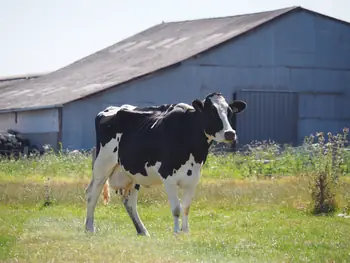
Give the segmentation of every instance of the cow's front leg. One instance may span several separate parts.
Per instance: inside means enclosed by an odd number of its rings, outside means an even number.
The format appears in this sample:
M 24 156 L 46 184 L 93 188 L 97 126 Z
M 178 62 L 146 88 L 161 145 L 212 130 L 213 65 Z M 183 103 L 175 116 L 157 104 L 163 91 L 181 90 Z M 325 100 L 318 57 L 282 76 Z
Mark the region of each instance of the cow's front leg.
M 125 208 L 135 227 L 137 232 L 139 235 L 150 236 L 148 232 L 140 218 L 138 214 L 137 207 L 137 202 L 139 189 L 140 185 L 135 185 L 133 184 L 131 189 L 128 195 L 127 190 L 123 198 L 123 203 Z
M 189 226 L 188 217 L 190 210 L 190 206 L 195 193 L 196 185 L 196 184 L 194 185 L 189 185 L 184 188 L 183 199 L 182 205 L 183 209 L 182 226 L 181 230 L 184 232 L 189 232 Z
M 165 181 L 164 183 L 166 192 L 168 196 L 168 198 L 171 208 L 172 213 L 174 220 L 174 232 L 177 233 L 181 231 L 180 228 L 179 220 L 181 213 L 181 206 L 178 195 L 178 188 L 176 184 L 169 182 Z

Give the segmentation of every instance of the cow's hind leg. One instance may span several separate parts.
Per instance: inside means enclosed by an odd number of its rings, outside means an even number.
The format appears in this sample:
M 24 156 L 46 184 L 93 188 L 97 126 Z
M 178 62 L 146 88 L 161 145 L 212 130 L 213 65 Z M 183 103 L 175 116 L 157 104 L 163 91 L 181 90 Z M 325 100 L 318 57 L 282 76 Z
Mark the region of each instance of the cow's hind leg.
M 106 164 L 98 163 L 100 162 L 95 162 L 94 165 L 92 178 L 88 186 L 85 191 L 86 195 L 87 203 L 87 212 L 86 216 L 85 229 L 90 232 L 94 232 L 94 213 L 97 202 L 100 195 L 102 191 L 104 185 L 114 169 L 116 164 L 110 166 L 106 166 Z
M 125 208 L 135 227 L 137 232 L 139 235 L 150 236 L 148 232 L 140 218 L 138 214 L 137 207 L 137 202 L 139 189 L 139 185 L 132 184 L 130 190 L 125 189 L 124 191 L 123 202 Z

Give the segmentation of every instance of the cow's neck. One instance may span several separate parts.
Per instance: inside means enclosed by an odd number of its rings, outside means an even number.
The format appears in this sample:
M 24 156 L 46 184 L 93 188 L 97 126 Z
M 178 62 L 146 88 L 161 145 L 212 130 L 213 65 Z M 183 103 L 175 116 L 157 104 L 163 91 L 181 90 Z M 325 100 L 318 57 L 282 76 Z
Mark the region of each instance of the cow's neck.
M 191 112 L 190 114 L 191 118 L 191 125 L 190 129 L 194 131 L 194 134 L 192 143 L 191 151 L 197 163 L 205 163 L 209 150 L 209 148 L 212 142 L 212 137 L 208 137 L 208 136 L 202 128 L 198 116 L 195 112 Z

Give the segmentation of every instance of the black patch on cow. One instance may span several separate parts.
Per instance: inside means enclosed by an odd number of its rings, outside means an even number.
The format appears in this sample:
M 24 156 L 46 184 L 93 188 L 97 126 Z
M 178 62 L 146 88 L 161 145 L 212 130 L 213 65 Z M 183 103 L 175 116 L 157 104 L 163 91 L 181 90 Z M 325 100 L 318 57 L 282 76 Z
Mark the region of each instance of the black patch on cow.
M 194 165 L 192 162 L 191 164 L 192 168 Z
M 135 227 L 138 234 L 142 234 L 142 231 L 136 220 L 131 206 L 128 205 L 128 198 L 127 198 L 123 201 L 124 205 L 124 206 L 127 212 L 132 220 L 133 223 Z
M 113 151 L 114 153 L 118 151 L 118 146 L 116 146 Z
M 128 171 L 132 174 L 140 174 L 147 176 L 146 167 L 154 166 L 157 162 L 161 163 L 159 172 L 164 179 L 174 174 L 174 170 L 177 170 L 189 160 L 191 153 L 196 163 L 205 163 L 210 145 L 207 141 L 204 131 L 208 134 L 213 135 L 222 129 L 223 125 L 216 109 L 209 98 L 219 93 L 212 93 L 207 96 L 203 104 L 200 100 L 198 104 L 204 106 L 198 110 L 190 110 L 171 104 L 164 104 L 159 106 L 145 107 L 144 108 L 138 107 L 133 110 L 121 109 L 116 114 L 108 116 L 99 115 L 95 118 L 96 140 L 96 158 L 100 149 L 100 144 L 104 146 L 115 137 L 118 132 L 124 135 L 120 138 L 118 151 L 119 163 Z
M 177 205 L 173 211 L 173 216 L 176 217 L 180 217 L 181 211 L 180 207 L 178 206 Z
M 140 185 L 139 184 L 135 184 L 135 187 L 133 187 L 137 190 L 141 189 L 140 188 Z
M 119 136 L 118 138 L 117 136 L 117 142 L 121 141 L 120 140 Z
M 150 161 L 148 162 L 147 163 L 147 167 L 150 167 L 155 165 L 156 163 L 156 161 Z
M 227 112 L 227 116 L 228 120 L 231 120 L 233 116 L 233 110 L 230 108 L 232 107 L 228 107 Z
M 187 175 L 190 176 L 192 175 L 192 170 L 189 169 L 187 172 Z
M 173 174 L 176 174 L 176 170 L 175 171 L 174 169 Z

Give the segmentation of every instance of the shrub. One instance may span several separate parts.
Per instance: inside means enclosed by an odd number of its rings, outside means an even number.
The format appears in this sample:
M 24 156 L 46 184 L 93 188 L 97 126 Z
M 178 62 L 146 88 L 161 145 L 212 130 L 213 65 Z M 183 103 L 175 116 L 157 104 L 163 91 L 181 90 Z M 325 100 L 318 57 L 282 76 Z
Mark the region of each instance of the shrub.
M 311 175 L 310 179 L 310 188 L 313 205 L 313 214 L 329 213 L 332 212 L 337 208 L 336 196 L 340 176 L 345 175 L 346 170 L 344 168 L 345 145 L 347 144 L 347 136 L 350 129 L 344 128 L 342 134 L 333 135 L 332 133 L 328 133 L 328 139 L 327 143 L 323 132 L 316 134 L 317 142 L 314 144 L 315 136 L 306 137 L 304 144 L 309 149 L 312 156 L 310 159 L 310 164 L 313 171 L 309 173 Z

